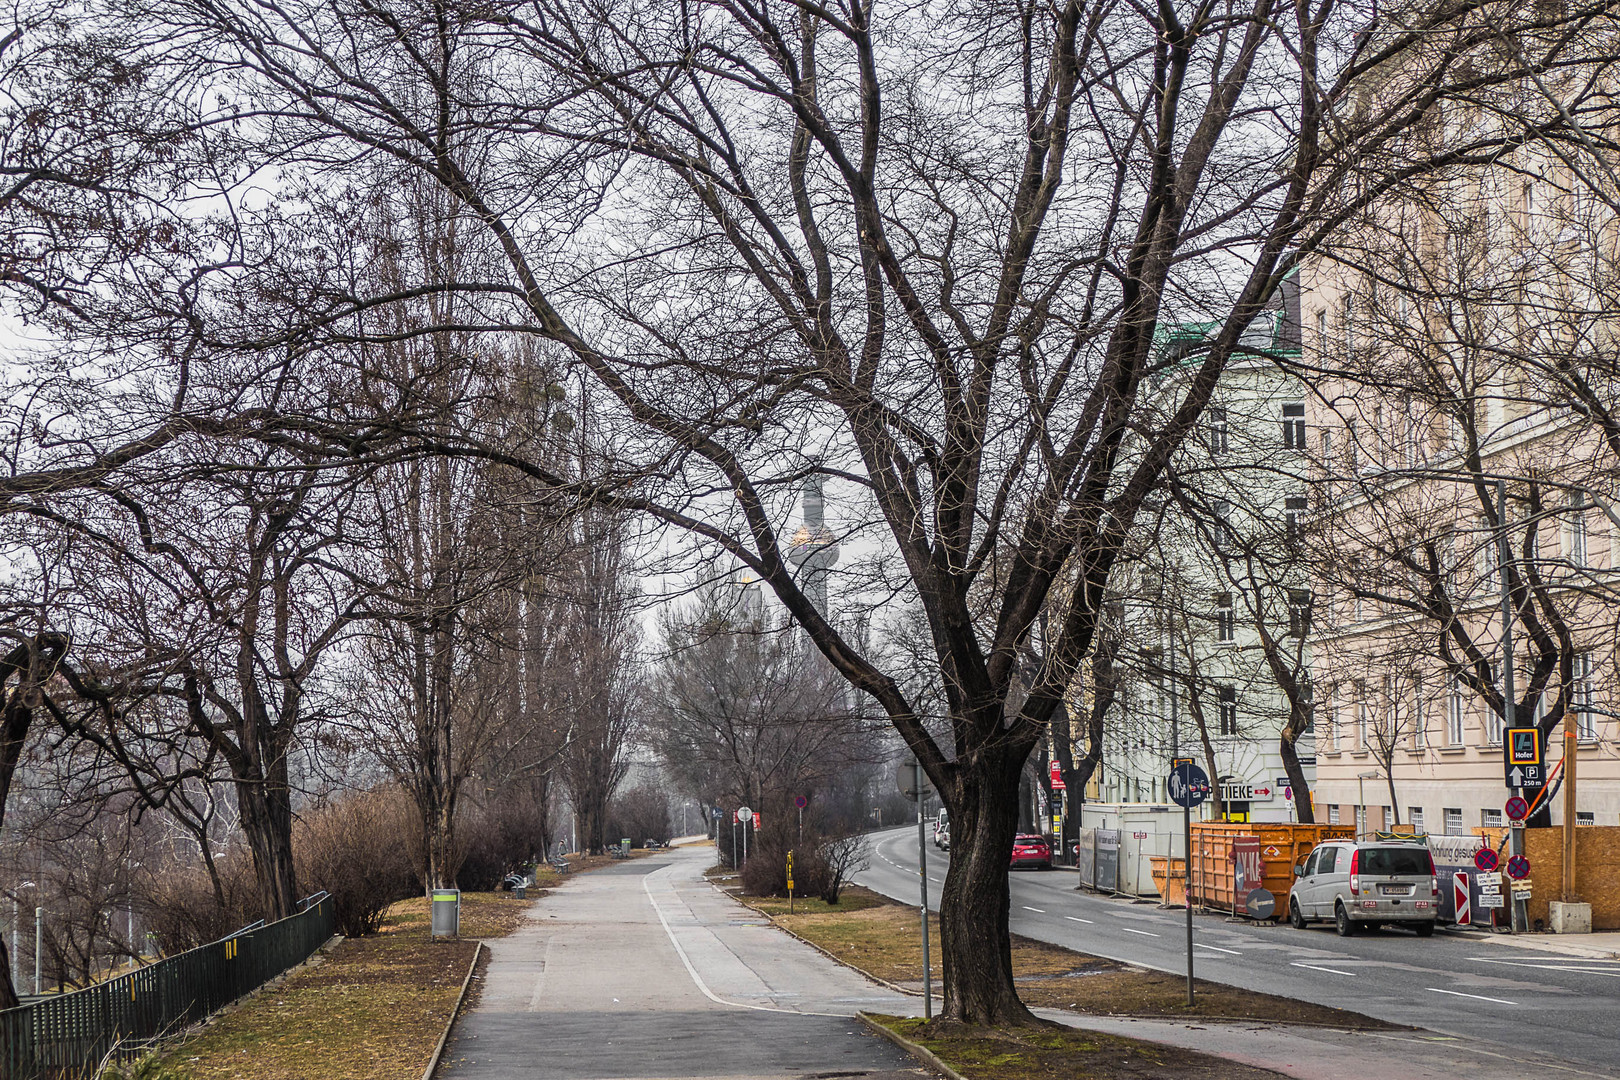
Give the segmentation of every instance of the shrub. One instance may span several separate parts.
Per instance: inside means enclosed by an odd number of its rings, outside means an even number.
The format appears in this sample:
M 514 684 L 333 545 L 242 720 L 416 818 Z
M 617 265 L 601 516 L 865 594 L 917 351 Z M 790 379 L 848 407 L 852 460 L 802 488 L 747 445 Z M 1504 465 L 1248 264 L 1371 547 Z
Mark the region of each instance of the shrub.
M 337 929 L 346 936 L 357 937 L 375 933 L 389 904 L 416 893 L 419 887 L 406 839 L 415 822 L 403 794 L 391 787 L 353 794 L 303 816 L 295 829 L 294 844 L 295 861 L 301 888 L 310 893 L 323 889 L 333 897 Z
M 669 798 L 662 789 L 644 785 L 619 793 L 610 803 L 607 815 L 607 839 L 610 844 L 624 837 L 631 838 L 633 845 L 640 846 L 649 841 L 667 842 L 671 838 Z

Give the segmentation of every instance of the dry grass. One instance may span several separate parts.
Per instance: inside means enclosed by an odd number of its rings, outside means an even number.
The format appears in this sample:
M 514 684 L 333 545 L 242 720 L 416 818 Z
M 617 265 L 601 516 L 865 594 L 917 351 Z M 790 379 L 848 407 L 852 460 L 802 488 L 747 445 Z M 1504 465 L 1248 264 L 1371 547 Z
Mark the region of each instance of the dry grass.
M 527 909 L 545 890 L 533 890 L 523 902 L 506 893 L 463 893 L 461 940 L 450 943 L 428 940 L 428 899 L 418 896 L 392 905 L 377 936 L 344 941 L 277 984 L 225 1011 L 196 1034 L 164 1052 L 152 1076 L 166 1080 L 330 1080 L 349 1077 L 371 1080 L 417 1080 L 449 1020 L 475 948 L 474 938 L 499 938 L 517 929 Z
M 1174 976 L 1141 969 L 1014 935 L 1012 962 L 1020 997 L 1029 1005 L 1113 1016 L 1232 1018 L 1280 1021 L 1363 1030 L 1387 1030 L 1397 1027 L 1360 1014 L 1196 979 L 1195 1004 L 1190 1010 L 1185 1003 L 1185 981 Z M 772 917 L 774 922 L 828 951 L 841 961 L 893 984 L 921 986 L 922 954 L 918 911 L 856 886 L 846 891 L 846 903 L 786 915 L 786 902 L 738 896 L 739 900 Z M 940 942 L 937 917 L 930 917 L 930 949 L 935 979 L 939 977 Z
M 911 1018 L 872 1016 L 873 1020 L 931 1051 L 968 1080 L 1216 1080 L 1279 1080 L 1281 1074 L 1189 1051 L 1119 1037 L 1060 1028 L 972 1028 Z

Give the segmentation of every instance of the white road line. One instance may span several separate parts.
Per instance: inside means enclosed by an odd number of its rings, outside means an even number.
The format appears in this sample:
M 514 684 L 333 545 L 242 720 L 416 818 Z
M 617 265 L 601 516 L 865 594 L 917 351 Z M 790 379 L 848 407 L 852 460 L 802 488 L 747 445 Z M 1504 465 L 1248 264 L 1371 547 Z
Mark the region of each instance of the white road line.
M 643 875 L 643 886 L 650 903 L 678 956 L 693 982 L 705 997 L 720 1005 L 756 1011 L 802 1015 L 833 1016 L 838 1014 L 801 1012 L 797 1010 L 784 1009 L 725 1000 L 714 994 L 699 975 L 668 922 L 650 887 L 653 874 Z M 671 892 L 675 891 L 671 885 Z
M 1300 962 L 1292 962 L 1291 966 L 1295 966 L 1344 976 L 1355 977 L 1355 973 L 1308 964 Z
M 1020 905 L 1025 910 L 1040 913 L 1046 913 L 1045 909 L 1036 908 L 1026 905 Z
M 1518 1003 L 1511 1001 L 1489 997 L 1464 993 L 1436 988 L 1426 988 L 1433 992 L 1502 1004 L 1512 1006 L 1516 1006 Z
M 1160 937 L 1160 935 L 1158 934 L 1126 927 L 1119 928 L 1130 933 L 1146 936 Z
M 1064 916 L 1065 919 L 1087 924 L 1094 924 L 1092 920 L 1071 916 Z
M 1620 970 L 1561 964 L 1534 963 L 1525 961 L 1475 957 L 1474 961 L 1554 971 L 1571 971 L 1620 978 Z
M 1195 947 L 1201 948 L 1233 955 L 1243 955 L 1239 951 L 1212 946 L 1199 942 L 1194 942 Z

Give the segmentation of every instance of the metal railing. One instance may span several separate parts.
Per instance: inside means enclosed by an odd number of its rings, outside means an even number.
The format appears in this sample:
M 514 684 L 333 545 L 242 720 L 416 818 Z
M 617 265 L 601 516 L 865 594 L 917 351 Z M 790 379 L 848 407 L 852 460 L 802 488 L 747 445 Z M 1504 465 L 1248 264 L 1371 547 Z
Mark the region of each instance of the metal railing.
M 181 953 L 117 978 L 81 990 L 40 999 L 0 1013 L 0 1080 L 84 1080 L 93 1076 L 104 1061 L 132 1058 L 147 1049 L 152 1041 L 200 1021 L 308 958 L 334 933 L 334 901 L 323 892 L 307 900 L 298 914 L 267 924 L 257 924 L 221 940 Z

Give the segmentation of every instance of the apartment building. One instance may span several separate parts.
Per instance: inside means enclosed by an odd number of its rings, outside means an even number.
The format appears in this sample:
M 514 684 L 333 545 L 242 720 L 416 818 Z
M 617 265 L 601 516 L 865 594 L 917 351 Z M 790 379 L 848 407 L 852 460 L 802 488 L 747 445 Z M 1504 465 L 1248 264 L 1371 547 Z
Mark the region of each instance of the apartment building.
M 1543 729 L 1553 781 L 1537 805 L 1546 824 L 1564 821 L 1563 799 L 1557 795 L 1566 727 L 1578 733 L 1577 823 L 1620 824 L 1620 737 L 1616 639 L 1620 618 L 1620 516 L 1615 513 L 1616 443 L 1602 419 L 1615 400 L 1615 311 L 1605 305 L 1603 282 L 1614 265 L 1615 223 L 1562 161 L 1524 151 L 1512 164 L 1408 201 L 1392 202 L 1334 252 L 1308 263 L 1301 278 L 1305 360 L 1324 373 L 1308 403 L 1304 436 L 1314 458 L 1311 558 L 1319 601 L 1311 646 L 1317 698 L 1318 800 L 1326 819 L 1376 829 L 1403 824 L 1433 833 L 1461 834 L 1502 822 L 1505 789 L 1502 744 L 1508 687 L 1503 608 L 1511 612 L 1513 721 Z
M 1309 455 L 1304 444 L 1305 388 L 1275 363 L 1275 356 L 1299 353 L 1298 294 L 1292 281 L 1243 339 L 1248 351 L 1229 363 L 1200 430 L 1171 470 L 1162 511 L 1146 528 L 1139 557 L 1122 575 L 1114 611 L 1122 636 L 1119 699 L 1109 724 L 1097 796 L 1107 803 L 1163 803 L 1168 760 L 1173 756 L 1191 756 L 1209 770 L 1221 795 L 1204 812 L 1240 821 L 1295 821 L 1295 793 L 1279 751 L 1280 736 L 1293 711 L 1290 694 L 1280 686 L 1274 664 L 1287 671 L 1294 695 L 1310 696 L 1308 636 L 1313 606 L 1309 578 L 1294 556 L 1307 506 Z M 1180 325 L 1164 335 L 1159 356 L 1167 372 L 1154 392 L 1167 403 L 1175 401 L 1181 378 L 1203 352 L 1212 326 Z M 1313 735 L 1307 730 L 1295 744 L 1308 784 L 1314 773 Z

